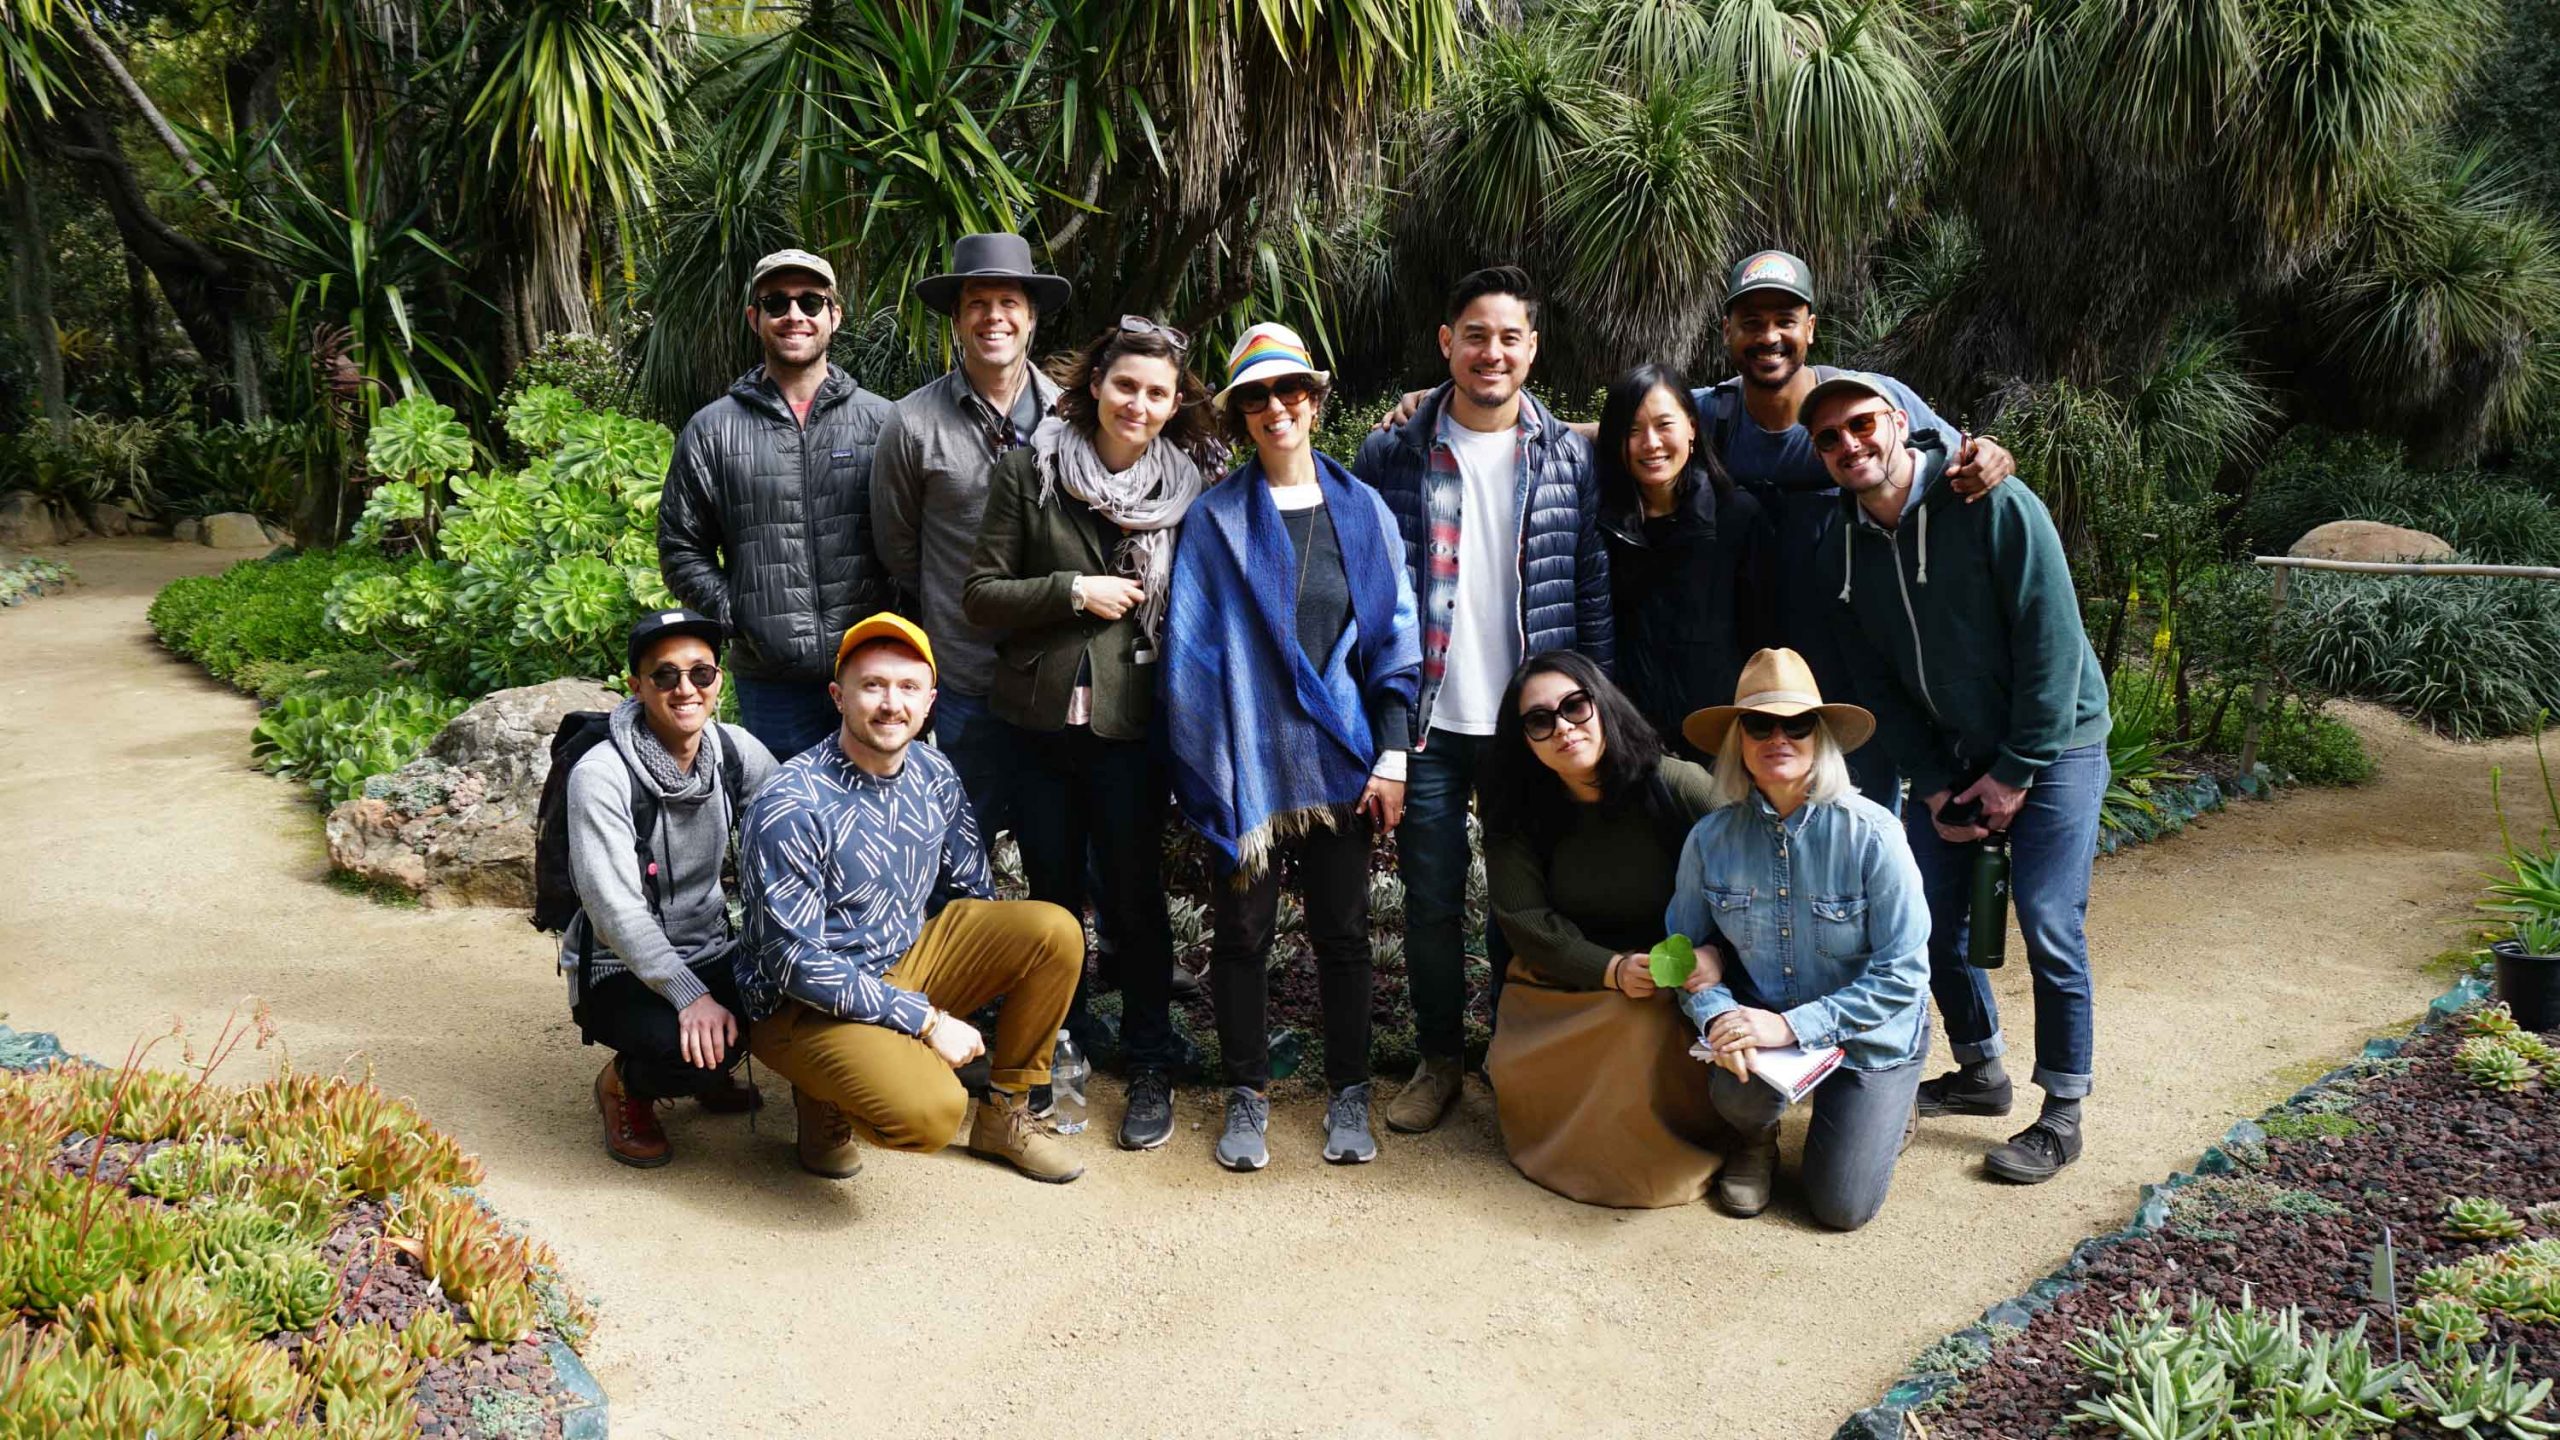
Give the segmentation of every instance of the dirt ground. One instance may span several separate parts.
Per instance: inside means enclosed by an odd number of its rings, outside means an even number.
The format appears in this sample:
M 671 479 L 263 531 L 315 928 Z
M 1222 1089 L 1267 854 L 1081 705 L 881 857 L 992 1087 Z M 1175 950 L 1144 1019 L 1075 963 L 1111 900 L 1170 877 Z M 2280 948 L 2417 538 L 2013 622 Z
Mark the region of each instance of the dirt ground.
M 133 540 L 68 549 L 84 586 L 0 613 L 0 1002 L 10 1021 L 109 1060 L 175 1015 L 202 1037 L 248 995 L 268 1001 L 300 1066 L 368 1066 L 487 1160 L 489 1197 L 555 1244 L 605 1316 L 590 1352 L 622 1436 L 1102 1434 L 1825 1436 L 1930 1341 L 2051 1268 L 2082 1235 L 2123 1222 L 2141 1185 L 2185 1165 L 2220 1131 L 2414 1014 L 2447 980 L 2426 962 L 2453 943 L 2497 841 L 2488 770 L 2531 765 L 2527 745 L 2454 746 L 2358 710 L 2380 774 L 2368 787 L 2245 805 L 2099 867 L 2090 920 L 2099 989 L 2099 1077 L 2084 1160 L 2045 1188 L 2007 1189 L 1979 1177 L 1978 1154 L 2014 1121 L 1935 1121 L 1921 1131 L 1880 1220 L 1854 1236 L 1824 1235 L 1782 1206 L 1747 1224 L 1705 1208 L 1620 1214 L 1554 1198 L 1509 1170 L 1481 1087 L 1438 1134 L 1385 1137 L 1379 1163 L 1345 1171 L 1319 1161 L 1320 1107 L 1302 1102 L 1275 1113 L 1271 1170 L 1239 1178 L 1214 1167 L 1207 1092 L 1185 1093 L 1178 1141 L 1154 1155 L 1113 1151 L 1103 1102 L 1079 1184 L 1041 1187 L 961 1154 L 873 1157 L 852 1183 L 828 1183 L 793 1168 L 786 1087 L 758 1130 L 685 1107 L 669 1113 L 677 1163 L 641 1174 L 605 1157 L 587 1087 L 601 1054 L 578 1046 L 542 939 L 515 913 L 391 909 L 328 887 L 318 821 L 301 793 L 249 768 L 252 704 L 157 648 L 143 617 L 167 578 L 221 565 L 214 551 Z M 1998 986 L 2020 1052 L 2028 1048 L 2024 966 L 2012 964 Z M 268 1059 L 243 1053 L 230 1078 L 256 1078 Z

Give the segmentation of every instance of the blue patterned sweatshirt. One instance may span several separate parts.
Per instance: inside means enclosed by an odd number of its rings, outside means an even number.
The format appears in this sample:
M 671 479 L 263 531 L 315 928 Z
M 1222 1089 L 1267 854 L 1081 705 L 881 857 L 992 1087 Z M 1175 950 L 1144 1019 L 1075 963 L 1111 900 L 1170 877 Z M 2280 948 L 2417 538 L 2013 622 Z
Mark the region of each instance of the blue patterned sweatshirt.
M 915 941 L 936 898 L 990 898 L 993 889 L 975 821 L 956 773 L 942 753 L 926 744 L 911 745 L 897 774 L 875 777 L 845 759 L 840 735 L 832 735 L 777 769 L 747 811 L 740 846 L 746 929 L 736 968 L 742 999 L 751 1019 L 769 1016 L 789 997 L 844 1020 L 883 1025 L 911 1035 L 922 1031 L 932 1006 L 923 994 L 897 987 L 883 978 Z

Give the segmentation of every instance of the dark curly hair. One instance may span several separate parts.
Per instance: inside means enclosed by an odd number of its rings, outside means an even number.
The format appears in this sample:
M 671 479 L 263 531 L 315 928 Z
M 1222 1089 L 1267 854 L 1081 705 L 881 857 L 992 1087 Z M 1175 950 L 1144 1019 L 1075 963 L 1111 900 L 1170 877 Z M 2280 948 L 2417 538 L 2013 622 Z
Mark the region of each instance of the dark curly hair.
M 1093 384 L 1123 359 L 1133 356 L 1166 360 L 1175 369 L 1177 408 L 1162 430 L 1162 438 L 1191 456 L 1202 468 L 1214 470 L 1223 460 L 1227 447 L 1217 434 L 1209 414 L 1207 389 L 1185 364 L 1185 352 L 1159 331 L 1133 332 L 1114 325 L 1074 352 L 1051 361 L 1045 368 L 1062 390 L 1052 410 L 1088 440 L 1099 430 L 1099 405 L 1092 392 Z

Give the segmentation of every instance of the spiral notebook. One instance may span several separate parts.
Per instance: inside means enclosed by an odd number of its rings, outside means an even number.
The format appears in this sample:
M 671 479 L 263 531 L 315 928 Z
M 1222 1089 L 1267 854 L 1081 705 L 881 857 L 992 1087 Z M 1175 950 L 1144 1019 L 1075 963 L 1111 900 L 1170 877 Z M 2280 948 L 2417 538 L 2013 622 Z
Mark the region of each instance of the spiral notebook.
M 1839 1046 L 1826 1046 L 1811 1050 L 1795 1045 L 1757 1049 L 1751 1053 L 1750 1068 L 1755 1077 L 1778 1091 L 1791 1104 L 1803 1099 L 1840 1065 L 1844 1053 Z M 1688 1052 L 1695 1058 L 1712 1063 L 1712 1054 L 1703 1038 Z

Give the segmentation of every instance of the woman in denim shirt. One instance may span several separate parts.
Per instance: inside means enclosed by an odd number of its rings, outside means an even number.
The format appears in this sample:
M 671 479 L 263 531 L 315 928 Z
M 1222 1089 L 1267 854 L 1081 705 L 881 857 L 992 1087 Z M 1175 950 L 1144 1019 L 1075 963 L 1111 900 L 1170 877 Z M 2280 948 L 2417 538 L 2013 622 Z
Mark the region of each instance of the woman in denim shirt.
M 1831 1229 L 1856 1230 L 1879 1212 L 1908 1133 L 1927 1042 L 1928 914 L 1916 865 L 1896 817 L 1854 791 L 1843 757 L 1873 734 L 1874 719 L 1860 706 L 1824 703 L 1808 666 L 1792 649 L 1756 653 L 1738 681 L 1736 704 L 1699 710 L 1683 726 L 1688 740 L 1716 760 L 1711 812 L 1692 831 L 1683 852 L 1665 925 L 1701 948 L 1721 937 L 1738 956 L 1721 977 L 1693 976 L 1682 1002 L 1716 1056 L 1709 1098 L 1742 1138 L 1714 1182 L 1716 1202 L 1734 1216 L 1756 1216 L 1770 1200 L 1784 1096 L 1749 1071 L 1754 1051 L 1791 1045 L 1844 1048 L 1843 1063 L 1815 1089 L 1801 1176 L 1814 1219 Z

